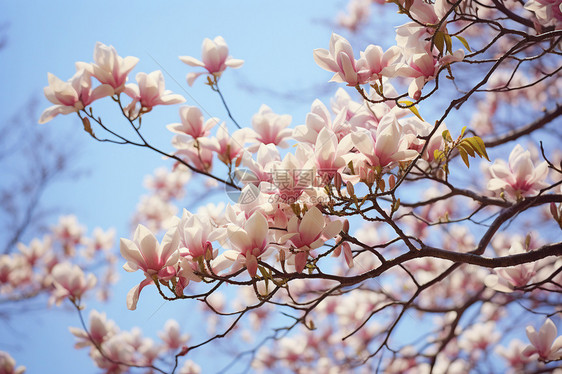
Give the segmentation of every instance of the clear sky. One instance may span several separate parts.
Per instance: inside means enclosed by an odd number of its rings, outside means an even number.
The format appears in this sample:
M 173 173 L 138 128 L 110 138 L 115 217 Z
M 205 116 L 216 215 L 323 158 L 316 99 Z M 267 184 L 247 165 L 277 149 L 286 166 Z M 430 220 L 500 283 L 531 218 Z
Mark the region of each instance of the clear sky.
M 3 2 L 0 6 L 0 24 L 6 24 L 7 46 L 0 51 L 0 114 L 5 121 L 32 96 L 39 98 L 40 111 L 51 105 L 42 94 L 49 71 L 65 81 L 73 75 L 75 61 L 91 62 L 95 43 L 99 41 L 115 47 L 121 56 L 136 56 L 141 59 L 132 74 L 164 69 L 167 88 L 186 97 L 188 105 L 195 105 L 190 96 L 196 99 L 208 113 L 226 120 L 226 114 L 218 99 L 200 80 L 190 89 L 185 82 L 185 75 L 193 69 L 179 61 L 178 56 L 191 55 L 199 59 L 202 39 L 223 35 L 233 57 L 246 60 L 243 69 L 227 72 L 221 80 L 221 87 L 238 121 L 246 125 L 262 103 L 269 105 L 275 112 L 292 114 L 294 125 L 302 124 L 313 99 L 323 92 L 325 100 L 338 86 L 325 83 L 331 75 L 315 65 L 312 55 L 313 48 L 327 48 L 337 10 L 346 5 L 344 1 L 309 0 L 305 1 L 180 1 L 158 2 L 108 1 L 68 1 Z M 45 194 L 43 203 L 63 213 L 74 213 L 90 230 L 97 226 L 117 228 L 117 236 L 129 237 L 129 221 L 141 194 L 146 192 L 142 186 L 143 178 L 157 167 L 169 164 L 151 151 L 98 143 L 87 136 L 76 116 L 59 116 L 47 124 L 37 126 L 36 130 L 56 134 L 60 140 L 60 146 L 75 150 L 72 156 L 75 167 L 87 173 L 82 177 L 53 185 Z M 19 364 L 28 366 L 28 373 L 98 373 L 87 356 L 86 350 L 76 351 L 67 326 L 79 326 L 77 315 L 69 308 L 47 310 L 39 301 L 40 310 L 0 322 L 0 349 L 10 352 Z M 123 330 L 140 325 L 152 338 L 168 318 L 176 318 L 193 336 L 202 322 L 193 320 L 193 304 L 168 304 L 154 296 L 154 290 L 145 289 L 137 311 L 131 312 L 125 309 L 125 293 L 142 278 L 141 274 L 127 274 L 121 271 L 119 284 L 115 287 L 113 300 L 109 305 L 88 301 L 86 315 L 92 307 L 104 310 Z M 167 123 L 178 122 L 178 106 L 156 108 L 143 124 L 147 137 L 166 150 L 170 150 L 171 133 L 164 128 Z M 199 357 L 198 363 L 205 369 L 213 367 L 209 357 Z M 272 90 L 247 91 L 245 85 Z M 290 100 L 283 97 L 287 92 L 298 98 Z M 54 215 L 50 221 L 54 224 L 59 219 Z

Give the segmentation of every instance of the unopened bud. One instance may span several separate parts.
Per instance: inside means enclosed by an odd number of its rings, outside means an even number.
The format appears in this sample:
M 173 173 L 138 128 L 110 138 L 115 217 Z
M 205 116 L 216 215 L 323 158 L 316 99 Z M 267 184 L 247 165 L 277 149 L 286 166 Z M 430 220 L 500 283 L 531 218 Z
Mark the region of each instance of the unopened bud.
M 347 181 L 346 184 L 347 191 L 349 195 L 350 196 L 354 196 L 355 194 L 354 188 L 352 183 L 349 181 Z
M 338 191 L 340 190 L 343 183 L 342 180 L 341 174 L 338 172 L 335 173 L 333 184 L 334 182 L 334 186 Z
M 184 346 L 181 347 L 181 351 L 177 354 L 178 358 L 180 356 L 184 356 L 188 353 L 189 349 L 188 347 L 184 345 Z
M 396 181 L 395 176 L 392 174 L 391 174 L 388 180 L 389 186 L 390 189 L 394 189 Z
M 211 261 L 213 258 L 213 249 L 212 245 L 208 240 L 206 244 L 205 260 L 207 261 Z

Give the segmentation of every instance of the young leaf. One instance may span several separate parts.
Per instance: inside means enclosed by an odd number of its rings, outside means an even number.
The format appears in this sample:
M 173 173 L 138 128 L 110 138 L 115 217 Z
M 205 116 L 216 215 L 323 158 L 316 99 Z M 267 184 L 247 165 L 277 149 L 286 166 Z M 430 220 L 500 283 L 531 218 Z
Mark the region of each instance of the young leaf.
M 470 138 L 466 138 L 465 141 L 469 142 L 474 150 L 482 157 L 489 161 L 490 161 L 486 151 L 484 142 L 481 138 L 477 136 L 474 136 Z
M 408 109 L 421 120 L 423 121 L 423 119 L 420 114 L 416 107 L 413 105 L 414 103 L 410 101 L 401 101 L 398 103 L 403 104 L 409 106 Z
M 470 167 L 469 162 L 468 156 L 467 153 L 463 147 L 459 147 L 459 153 L 462 159 L 468 168 Z
M 472 52 L 471 48 L 470 48 L 468 43 L 465 38 L 464 38 L 460 36 L 456 35 L 455 37 L 458 39 L 469 52 Z

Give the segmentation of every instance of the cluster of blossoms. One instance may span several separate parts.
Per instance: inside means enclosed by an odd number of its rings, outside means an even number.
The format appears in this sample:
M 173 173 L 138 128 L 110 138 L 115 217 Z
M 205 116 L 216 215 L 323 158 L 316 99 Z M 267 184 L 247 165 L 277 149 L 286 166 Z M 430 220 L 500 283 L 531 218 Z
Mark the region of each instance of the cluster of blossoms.
M 142 223 L 154 231 L 158 231 L 167 227 L 171 218 L 177 214 L 177 209 L 174 202 L 181 201 L 185 196 L 185 187 L 192 177 L 191 171 L 182 165 L 177 165 L 172 171 L 168 171 L 166 168 L 162 167 L 155 170 L 154 174 L 146 177 L 144 183 L 145 187 L 149 190 L 149 194 L 142 196 L 132 221 L 135 224 Z
M 97 288 L 99 298 L 105 300 L 109 295 L 109 286 L 116 281 L 113 265 L 116 261 L 116 256 L 110 252 L 114 244 L 115 230 L 104 231 L 100 228 L 95 228 L 91 237 L 86 236 L 86 228 L 79 224 L 75 216 L 61 216 L 58 225 L 51 228 L 51 232 L 41 239 L 35 238 L 27 245 L 20 243 L 16 244 L 18 251 L 11 254 L 0 255 L 0 295 L 4 295 L 7 300 L 17 300 L 31 298 L 43 293 L 52 295 L 50 301 L 58 303 L 67 297 L 71 297 L 75 301 L 79 300 L 85 292 L 93 288 L 96 284 L 96 277 L 92 274 L 85 275 L 81 268 L 92 268 L 99 262 L 104 262 L 108 265 Z
M 334 72 L 332 81 L 346 83 L 350 86 L 381 83 L 383 78 L 405 78 L 411 81 L 408 90 L 408 95 L 416 101 L 422 96 L 422 89 L 426 83 L 435 79 L 440 71 L 455 62 L 462 61 L 464 57 L 464 50 L 449 51 L 449 54 L 443 53 L 443 46 L 435 42 L 436 34 L 440 37 L 447 33 L 446 23 L 440 24 L 440 20 L 446 15 L 452 5 L 445 0 L 437 1 L 433 6 L 420 0 L 416 0 L 407 5 L 410 16 L 417 21 L 400 26 L 396 31 L 396 46 L 391 47 L 386 52 L 378 45 L 368 45 L 365 50 L 360 52 L 360 59 L 355 59 L 352 47 L 348 41 L 340 35 L 332 34 L 329 50 L 319 49 L 314 50 L 314 57 L 319 66 L 326 70 Z
M 313 56 L 319 67 L 334 73 L 332 80 L 357 88 L 363 100 L 354 100 L 343 88 L 338 89 L 329 106 L 315 99 L 303 123 L 291 128 L 292 117 L 262 105 L 252 119 L 252 127 L 230 132 L 226 121 L 205 117 L 197 106 L 182 106 L 179 110 L 180 122 L 167 125 L 175 151 L 171 154 L 158 151 L 175 161 L 173 172 L 159 171 L 145 183 L 153 193 L 142 202 L 136 220 L 140 222 L 131 239 L 121 238 L 120 249 L 126 272 L 142 271 L 144 279 L 127 294 L 127 308 L 136 309 L 143 288 L 153 284 L 166 299 L 199 298 L 212 316 L 249 314 L 250 330 L 245 332 L 237 320 L 225 330 L 238 332 L 250 342 L 281 305 L 302 313 L 290 330 L 300 322 L 304 329 L 275 340 L 274 348 L 259 348 L 251 365 L 261 371 L 284 369 L 301 373 L 350 371 L 359 366 L 367 373 L 382 366 L 386 373 L 424 372 L 469 372 L 495 352 L 513 372 L 541 369 L 543 364 L 561 359 L 562 342 L 554 322 L 548 318 L 539 331 L 527 326 L 528 345 L 500 334 L 503 322 L 508 318 L 503 308 L 519 301 L 524 309 L 557 305 L 562 278 L 559 246 L 543 243 L 539 235 L 506 238 L 501 232 L 503 224 L 516 216 L 524 202 L 531 206 L 541 198 L 555 207 L 562 195 L 549 192 L 548 167 L 561 172 L 546 160 L 539 164 L 519 144 L 514 147 L 507 162 L 497 159 L 488 169 L 487 188 L 478 192 L 457 188 L 448 166 L 458 153 L 468 167 L 467 155 L 487 157 L 484 142 L 478 136 L 453 140 L 442 119 L 433 125 L 423 120 L 415 107 L 399 105 L 402 98 L 422 99 L 422 88 L 446 69 L 452 78 L 450 64 L 464 60 L 463 50 L 452 51 L 451 35 L 467 47 L 466 41 L 448 30 L 447 17 L 455 12 L 448 0 L 430 3 L 416 0 L 395 3 L 413 21 L 396 29 L 396 45 L 385 51 L 379 46 L 369 44 L 356 60 L 351 44 L 343 36 L 332 34 L 329 50 L 316 49 Z M 97 44 L 93 64 L 77 63 L 78 75 L 66 84 L 50 75 L 45 94 L 56 105 L 44 111 L 41 122 L 76 111 L 83 120 L 90 118 L 106 129 L 93 115 L 90 104 L 101 97 L 112 96 L 135 131 L 140 135 L 140 119 L 156 105 L 178 104 L 184 99 L 165 90 L 161 72 L 136 74 L 138 85 L 124 83 L 138 59 L 120 57 L 112 47 Z M 165 350 L 187 354 L 187 337 L 180 335 L 178 324 L 167 324 L 162 347 L 134 332 L 121 332 L 102 314 L 92 312 L 89 331 L 73 329 L 80 347 L 89 346 L 92 359 L 107 372 L 123 372 L 130 366 L 151 366 Z M 181 199 L 190 175 L 185 168 L 226 185 L 232 203 L 191 211 L 184 208 L 179 218 L 171 201 Z M 201 60 L 185 56 L 179 60 L 206 71 L 186 75 L 190 86 L 200 74 L 207 74 L 207 85 L 220 94 L 218 82 L 227 67 L 239 68 L 244 62 L 231 57 L 223 37 L 204 40 Z M 55 302 L 67 297 L 76 304 L 95 281 L 70 264 L 58 264 L 53 269 Z M 396 348 L 390 338 L 405 315 L 426 325 L 429 312 L 438 316 L 412 343 Z M 365 17 L 368 3 L 357 1 L 350 8 L 350 18 L 341 21 L 351 29 Z M 524 78 L 513 75 L 488 80 L 499 89 L 526 84 Z M 236 301 L 228 305 L 217 289 L 224 283 L 240 285 Z M 69 254 L 78 232 L 67 228 L 59 231 Z M 406 94 L 398 95 L 393 78 L 404 78 L 409 84 Z M 365 363 L 386 347 L 392 355 Z M 188 360 L 181 373 L 198 372 L 197 366 Z M 133 99 L 129 105 L 121 105 L 121 92 Z M 102 84 L 94 89 L 91 85 L 92 75 Z M 354 215 L 366 222 L 358 230 Z M 480 240 L 473 235 L 489 227 Z M 209 325 L 215 328 L 221 324 L 211 317 Z M 518 261 L 536 254 L 539 260 Z M 196 287 L 211 289 L 197 295 Z M 529 231 L 524 223 L 516 228 Z M 370 93 L 360 86 L 369 84 Z M 509 103 L 521 98 L 514 94 Z M 490 105 L 501 106 L 499 99 Z
M 186 100 L 180 95 L 174 94 L 165 89 L 164 77 L 160 70 L 149 73 L 140 73 L 136 75 L 137 84 L 132 83 L 126 84 L 128 75 L 138 62 L 138 58 L 129 56 L 124 58 L 118 55 L 113 46 L 107 46 L 102 43 L 97 43 L 94 52 L 94 63 L 76 62 L 76 74 L 66 83 L 52 74 L 48 75 L 49 85 L 44 91 L 46 97 L 54 105 L 44 111 L 39 119 L 39 123 L 45 123 L 51 120 L 58 114 L 68 114 L 81 111 L 96 100 L 109 96 L 125 93 L 133 100 L 124 108 L 130 118 L 137 118 L 141 113 L 148 112 L 156 105 L 168 105 L 181 103 Z M 96 78 L 100 83 L 98 87 L 92 88 L 92 77 Z
M 131 366 L 137 366 L 150 368 L 158 357 L 166 354 L 173 355 L 183 353 L 190 338 L 189 334 L 182 334 L 178 322 L 174 320 L 168 320 L 165 324 L 163 330 L 158 335 L 162 343 L 156 343 L 153 339 L 143 336 L 141 330 L 136 327 L 128 331 L 120 331 L 114 321 L 108 319 L 105 313 L 100 313 L 93 309 L 90 313 L 88 331 L 74 327 L 70 327 L 70 331 L 77 339 L 75 348 L 90 348 L 89 353 L 96 366 L 107 373 L 118 374 L 128 372 Z M 181 374 L 201 374 L 201 368 L 191 360 L 186 360 L 179 372 Z

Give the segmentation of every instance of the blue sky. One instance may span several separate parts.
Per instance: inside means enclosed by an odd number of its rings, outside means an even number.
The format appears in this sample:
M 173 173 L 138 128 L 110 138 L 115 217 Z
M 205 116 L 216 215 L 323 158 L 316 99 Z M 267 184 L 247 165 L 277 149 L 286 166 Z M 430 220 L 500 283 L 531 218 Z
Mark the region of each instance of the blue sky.
M 345 2 L 303 1 L 223 1 L 205 2 L 199 1 L 141 2 L 120 1 L 83 2 L 69 1 L 29 2 L 3 2 L 0 23 L 6 24 L 7 45 L 0 53 L 0 112 L 5 120 L 33 96 L 39 97 L 40 111 L 51 105 L 42 95 L 49 71 L 65 81 L 74 74 L 74 61 L 91 61 L 96 41 L 113 45 L 121 56 L 135 56 L 141 58 L 131 77 L 141 71 L 165 70 L 166 88 L 186 96 L 188 105 L 196 105 L 188 96 L 193 96 L 213 116 L 226 120 L 226 114 L 217 96 L 199 81 L 190 89 L 185 82 L 185 75 L 193 69 L 179 61 L 178 56 L 191 55 L 199 59 L 202 39 L 222 35 L 229 45 L 232 56 L 246 60 L 242 69 L 227 72 L 221 80 L 221 87 L 237 120 L 246 125 L 262 103 L 269 105 L 275 112 L 292 114 L 294 126 L 302 123 L 319 87 L 326 99 L 338 86 L 325 84 L 331 75 L 316 66 L 312 57 L 313 48 L 327 48 L 335 14 Z M 72 157 L 75 168 L 86 173 L 82 178 L 56 183 L 46 193 L 42 202 L 64 214 L 72 213 L 91 230 L 95 227 L 116 227 L 118 237 L 128 237 L 130 218 L 141 195 L 146 192 L 142 186 L 143 178 L 157 167 L 169 164 L 151 151 L 98 143 L 85 134 L 76 116 L 58 116 L 52 121 L 35 129 L 59 137 L 61 146 L 73 149 Z M 0 322 L 0 349 L 10 352 L 19 364 L 28 366 L 28 373 L 98 373 L 85 351 L 75 351 L 67 326 L 79 326 L 77 315 L 69 307 L 46 309 L 39 300 L 40 311 L 13 317 L 8 323 Z M 153 289 L 144 291 L 137 311 L 131 312 L 125 309 L 125 293 L 142 278 L 141 274 L 127 274 L 121 271 L 119 284 L 115 287 L 113 301 L 108 305 L 88 300 L 86 317 L 91 307 L 103 310 L 124 330 L 138 325 L 152 338 L 168 318 L 176 318 L 194 336 L 201 323 L 192 319 L 194 304 L 170 304 L 154 296 Z M 178 106 L 156 108 L 143 122 L 146 136 L 164 149 L 170 150 L 171 133 L 164 128 L 167 123 L 178 122 Z M 243 88 L 247 85 L 271 89 L 273 93 L 251 92 Z M 291 93 L 301 100 L 285 100 L 282 93 Z M 203 357 L 199 363 L 205 370 L 212 360 Z M 119 117 L 104 117 L 108 121 L 120 126 Z M 58 219 L 55 214 L 50 221 L 53 225 Z

